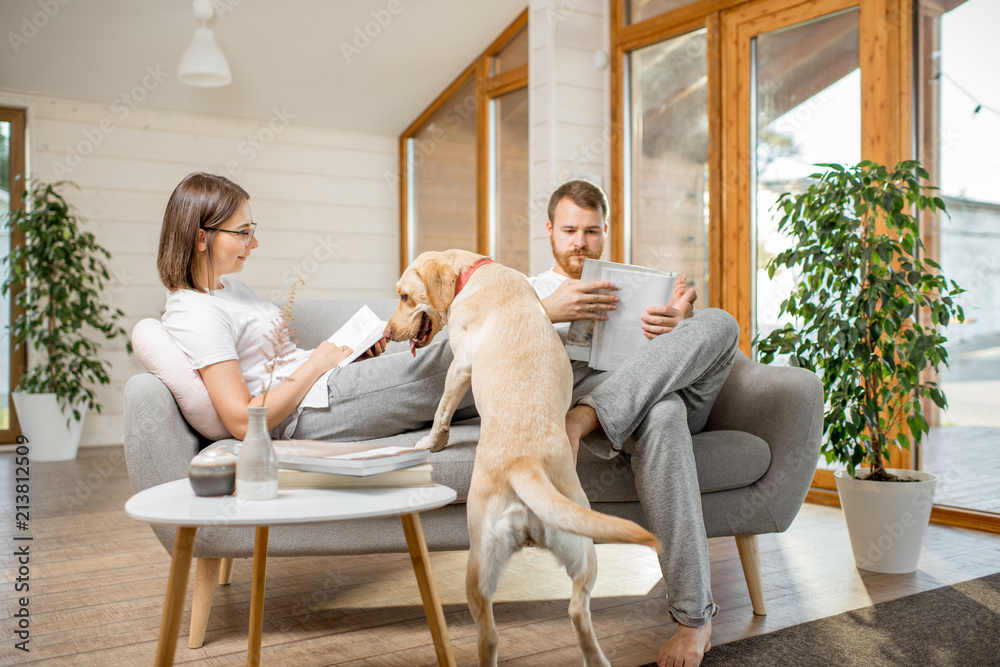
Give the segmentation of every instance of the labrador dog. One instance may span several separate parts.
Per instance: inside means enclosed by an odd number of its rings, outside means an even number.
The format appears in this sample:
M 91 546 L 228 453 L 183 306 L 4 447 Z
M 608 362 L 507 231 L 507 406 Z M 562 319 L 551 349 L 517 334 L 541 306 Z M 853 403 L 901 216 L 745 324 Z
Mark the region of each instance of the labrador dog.
M 587 665 L 610 665 L 597 643 L 588 604 L 597 573 L 597 560 L 593 540 L 644 544 L 660 550 L 658 539 L 635 523 L 592 511 L 577 476 L 564 422 L 572 397 L 572 369 L 561 341 L 532 287 L 521 273 L 468 251 L 423 252 L 404 272 L 397 285 L 399 304 L 388 322 L 392 340 L 410 342 L 412 352 L 428 344 L 447 323 L 453 359 L 430 433 L 416 445 L 437 452 L 447 444 L 452 415 L 471 385 L 481 419 L 481 439 L 478 443 L 467 506 L 470 547 L 466 584 L 468 604 L 477 626 L 480 666 L 497 664 L 498 639 L 491 602 L 502 572 L 512 554 L 530 544 L 548 548 L 565 567 L 573 582 L 569 614 Z

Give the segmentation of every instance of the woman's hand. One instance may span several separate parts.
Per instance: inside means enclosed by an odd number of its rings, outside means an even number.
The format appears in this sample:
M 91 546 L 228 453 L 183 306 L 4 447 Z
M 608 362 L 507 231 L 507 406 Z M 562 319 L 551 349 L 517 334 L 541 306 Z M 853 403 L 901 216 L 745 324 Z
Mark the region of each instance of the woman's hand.
M 376 357 L 380 355 L 384 352 L 389 341 L 389 337 L 383 337 L 376 342 L 372 347 L 365 351 L 363 355 L 354 361 L 357 362 L 366 359 Z
M 345 359 L 349 357 L 353 351 L 350 347 L 344 346 L 338 346 L 328 341 L 323 341 L 313 351 L 310 356 L 310 362 L 314 363 L 321 369 L 321 373 L 336 367 Z

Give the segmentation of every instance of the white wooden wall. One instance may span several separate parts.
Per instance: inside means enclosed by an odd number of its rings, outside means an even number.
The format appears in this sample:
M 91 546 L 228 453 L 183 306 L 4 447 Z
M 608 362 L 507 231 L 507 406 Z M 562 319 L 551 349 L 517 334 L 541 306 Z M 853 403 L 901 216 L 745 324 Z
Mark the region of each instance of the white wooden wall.
M 531 273 L 535 274 L 553 267 L 551 248 L 545 230 L 548 201 L 553 191 L 566 181 L 582 178 L 593 181 L 606 190 L 610 184 L 610 71 L 608 67 L 598 68 L 595 59 L 597 51 L 608 52 L 609 33 L 608 2 L 600 0 L 530 0 L 529 5 L 529 91 L 530 193 L 529 216 L 531 228 Z
M 0 91 L 0 105 L 28 108 L 29 172 L 46 181 L 65 179 L 76 182 L 83 190 L 65 189 L 64 194 L 86 217 L 99 242 L 111 251 L 114 279 L 107 294 L 112 304 L 127 313 L 126 330 L 141 318 L 161 316 L 166 292 L 156 276 L 156 252 L 164 207 L 173 188 L 188 172 L 205 171 L 228 176 L 248 190 L 260 243 L 240 277 L 267 299 L 283 300 L 297 275 L 306 279 L 299 298 L 392 296 L 398 273 L 398 195 L 392 187 L 397 169 L 397 136 L 298 124 L 279 109 L 272 119 L 260 121 L 237 117 L 204 115 L 19 94 Z M 113 363 L 112 383 L 98 390 L 105 412 L 88 414 L 82 440 L 84 446 L 122 443 L 122 395 L 127 378 L 143 369 L 126 351 L 123 340 L 106 346 L 102 355 Z

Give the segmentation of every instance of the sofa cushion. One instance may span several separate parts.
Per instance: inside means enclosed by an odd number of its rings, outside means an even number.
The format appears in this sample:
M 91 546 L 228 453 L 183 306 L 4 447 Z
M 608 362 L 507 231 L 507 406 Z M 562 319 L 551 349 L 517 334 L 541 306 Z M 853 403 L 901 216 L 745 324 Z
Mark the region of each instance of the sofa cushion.
M 694 449 L 700 489 L 702 494 L 745 487 L 759 480 L 767 471 L 770 465 L 771 450 L 768 444 L 760 438 L 744 431 L 721 430 L 717 431 L 703 431 L 693 437 Z
M 755 482 L 763 476 L 770 464 L 770 449 L 766 442 L 756 436 L 740 431 L 711 431 L 693 436 L 693 446 L 701 494 L 746 487 Z M 609 460 L 599 458 L 586 447 L 581 447 L 577 469 L 583 488 L 591 502 L 630 502 L 638 500 L 631 468 L 626 456 L 619 456 Z
M 193 369 L 189 359 L 166 330 L 160 320 L 146 318 L 137 322 L 132 332 L 131 339 L 135 353 L 143 367 L 162 381 L 171 392 L 185 420 L 196 430 L 210 440 L 229 438 L 230 434 L 220 418 L 199 373 Z
M 770 449 L 764 441 L 748 433 L 737 431 L 715 431 L 700 433 L 693 438 L 699 484 L 702 494 L 745 487 L 760 479 L 767 470 L 770 462 Z M 457 494 L 456 502 L 463 503 L 467 501 L 479 434 L 478 419 L 452 424 L 449 445 L 441 451 L 431 454 L 434 482 L 453 488 Z M 581 484 L 591 503 L 612 502 L 634 502 L 638 500 L 631 468 L 625 455 L 609 460 L 600 459 L 584 447 L 580 453 L 577 469 Z M 423 429 L 373 441 L 385 446 L 411 446 L 430 430 Z M 212 446 L 222 446 L 230 452 L 235 440 L 227 440 Z

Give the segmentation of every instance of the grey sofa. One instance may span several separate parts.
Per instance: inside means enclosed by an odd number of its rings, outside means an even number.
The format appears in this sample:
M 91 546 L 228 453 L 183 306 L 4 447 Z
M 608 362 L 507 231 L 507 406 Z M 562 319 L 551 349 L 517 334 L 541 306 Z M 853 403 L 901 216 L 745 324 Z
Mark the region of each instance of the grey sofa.
M 756 535 L 786 530 L 798 512 L 808 490 L 818 458 L 823 416 L 823 391 L 818 377 L 802 369 L 760 365 L 740 354 L 716 402 L 704 431 L 693 438 L 707 536 L 736 536 L 755 613 L 766 613 Z M 198 450 L 211 444 L 188 426 L 167 387 L 153 375 L 146 373 L 131 377 L 126 387 L 124 401 L 124 446 L 129 475 L 135 492 L 186 476 L 188 463 Z M 268 553 L 273 556 L 301 556 L 407 552 L 407 544 L 398 518 L 384 518 L 271 528 Z M 453 425 L 449 446 L 431 457 L 435 481 L 456 489 L 459 498 L 451 505 L 423 514 L 421 518 L 429 550 L 463 550 L 468 548 L 465 506 L 479 430 L 475 422 Z M 643 523 L 642 509 L 637 501 L 631 469 L 622 457 L 605 462 L 582 448 L 578 468 L 579 477 L 594 509 Z M 254 529 L 211 527 L 199 529 L 193 555 L 199 560 L 195 586 L 195 603 L 210 606 L 212 589 L 199 593 L 198 587 L 212 586 L 225 559 L 252 557 Z M 294 308 L 296 336 L 300 347 L 311 348 L 353 314 L 364 302 L 362 300 L 297 301 Z M 205 608 L 192 611 L 191 647 L 200 647 L 209 611 Z M 168 552 L 172 552 L 175 529 L 156 525 L 152 528 Z M 385 319 L 396 305 L 393 299 L 366 302 Z M 413 444 L 423 432 L 413 432 L 382 440 L 387 444 Z M 229 580 L 224 568 L 221 581 Z

